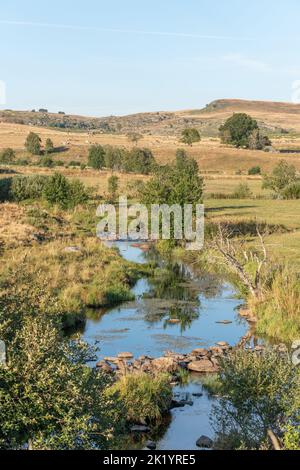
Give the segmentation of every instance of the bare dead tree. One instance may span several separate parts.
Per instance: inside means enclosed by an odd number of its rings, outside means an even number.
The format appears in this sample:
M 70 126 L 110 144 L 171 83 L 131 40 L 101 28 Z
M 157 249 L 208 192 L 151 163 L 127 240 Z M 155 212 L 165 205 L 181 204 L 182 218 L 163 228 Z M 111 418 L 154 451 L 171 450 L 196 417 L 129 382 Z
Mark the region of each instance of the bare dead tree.
M 267 260 L 267 252 L 264 240 L 265 235 L 261 234 L 258 226 L 255 228 L 260 242 L 260 254 L 251 250 L 244 250 L 244 241 L 233 241 L 232 234 L 224 226 L 222 227 L 220 223 L 218 226 L 218 233 L 214 240 L 213 245 L 222 256 L 226 264 L 238 275 L 240 279 L 254 297 L 258 297 L 260 295 L 262 287 L 261 280 L 262 269 Z M 244 265 L 250 261 L 255 262 L 256 267 L 254 276 L 253 277 L 248 274 Z M 245 259 L 243 263 L 241 256 Z

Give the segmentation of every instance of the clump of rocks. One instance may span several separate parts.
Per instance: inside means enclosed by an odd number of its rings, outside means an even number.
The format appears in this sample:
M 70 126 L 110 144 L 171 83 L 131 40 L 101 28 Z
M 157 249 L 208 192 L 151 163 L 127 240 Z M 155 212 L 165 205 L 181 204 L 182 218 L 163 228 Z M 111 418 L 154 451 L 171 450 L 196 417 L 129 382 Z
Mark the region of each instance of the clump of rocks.
M 181 354 L 170 351 L 165 352 L 164 356 L 158 358 L 154 358 L 147 355 L 143 355 L 135 359 L 131 352 L 122 352 L 114 357 L 106 357 L 97 363 L 98 368 L 108 373 L 115 373 L 118 375 L 137 372 L 152 373 L 166 373 L 175 374 L 181 369 L 197 373 L 216 373 L 219 369 L 219 359 L 227 354 L 232 348 L 226 341 L 219 341 L 216 345 L 209 348 L 198 348 L 186 354 Z

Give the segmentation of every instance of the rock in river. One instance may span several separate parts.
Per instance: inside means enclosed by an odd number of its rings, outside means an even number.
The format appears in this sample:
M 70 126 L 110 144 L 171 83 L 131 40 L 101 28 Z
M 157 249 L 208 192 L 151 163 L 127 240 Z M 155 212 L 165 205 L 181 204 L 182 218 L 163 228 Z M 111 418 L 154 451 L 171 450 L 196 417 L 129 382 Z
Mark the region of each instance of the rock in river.
M 202 373 L 212 373 L 217 372 L 218 368 L 216 364 L 213 364 L 210 360 L 206 359 L 205 359 L 194 361 L 190 363 L 189 362 L 188 369 L 191 371 Z
M 163 372 L 175 372 L 178 368 L 178 364 L 176 360 L 174 358 L 170 357 L 163 357 L 155 359 L 152 362 L 152 367 L 157 370 Z
M 121 359 L 131 359 L 133 358 L 133 354 L 129 352 L 122 352 L 118 354 L 118 358 Z
M 196 445 L 201 448 L 212 448 L 213 444 L 213 440 L 208 437 L 204 435 L 203 435 L 197 440 Z

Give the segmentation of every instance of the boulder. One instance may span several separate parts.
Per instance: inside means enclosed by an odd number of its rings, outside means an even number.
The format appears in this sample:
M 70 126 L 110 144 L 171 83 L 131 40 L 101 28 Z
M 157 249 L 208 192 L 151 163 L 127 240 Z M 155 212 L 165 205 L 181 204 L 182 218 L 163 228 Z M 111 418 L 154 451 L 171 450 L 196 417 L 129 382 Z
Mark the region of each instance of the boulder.
M 203 360 L 192 361 L 194 362 L 189 363 L 188 368 L 190 371 L 202 373 L 212 373 L 217 372 L 218 368 L 217 369 L 217 365 L 213 364 L 210 360 L 206 359 L 201 359 Z
M 129 352 L 123 352 L 119 353 L 117 357 L 120 359 L 131 359 L 133 358 L 133 354 Z
M 216 345 L 222 348 L 228 348 L 229 346 L 229 344 L 225 341 L 220 341 L 216 343 Z
M 119 362 L 119 359 L 116 357 L 104 357 L 104 361 L 112 363 L 116 363 Z
M 208 437 L 204 435 L 202 435 L 196 442 L 197 447 L 204 448 L 212 448 L 213 444 L 213 440 Z
M 175 400 L 173 399 L 171 403 L 170 409 L 178 408 L 186 406 L 186 405 L 193 406 L 193 401 L 189 400 Z
M 194 349 L 191 354 L 194 356 L 207 356 L 208 354 L 208 350 L 204 348 L 196 348 L 198 349 Z
M 152 368 L 160 372 L 174 372 L 178 369 L 178 365 L 176 360 L 174 358 L 170 357 L 162 357 L 160 358 L 154 359 L 152 362 Z
M 113 368 L 105 361 L 99 361 L 98 363 L 97 361 L 96 367 L 99 368 L 104 371 L 109 373 L 113 372 Z
M 157 449 L 156 448 L 156 443 L 152 441 L 148 441 L 146 444 L 146 449 L 153 450 Z

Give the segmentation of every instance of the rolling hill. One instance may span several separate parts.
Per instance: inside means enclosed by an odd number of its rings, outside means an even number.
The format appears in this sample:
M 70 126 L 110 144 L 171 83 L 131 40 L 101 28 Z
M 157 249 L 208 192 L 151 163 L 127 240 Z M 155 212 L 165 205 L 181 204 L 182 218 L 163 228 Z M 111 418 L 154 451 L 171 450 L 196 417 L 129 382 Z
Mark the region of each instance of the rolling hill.
M 134 131 L 149 135 L 174 136 L 179 135 L 182 129 L 186 127 L 197 127 L 205 137 L 213 137 L 217 136 L 220 125 L 235 112 L 245 112 L 257 119 L 259 124 L 268 134 L 273 135 L 295 134 L 300 133 L 300 104 L 262 101 L 250 101 L 234 99 L 220 99 L 212 102 L 202 109 L 195 109 L 171 112 L 157 112 L 141 113 L 124 116 L 92 117 L 43 112 L 5 110 L 0 112 L 0 121 L 7 123 L 22 124 L 65 130 L 76 130 L 97 133 L 107 133 L 124 134 Z

